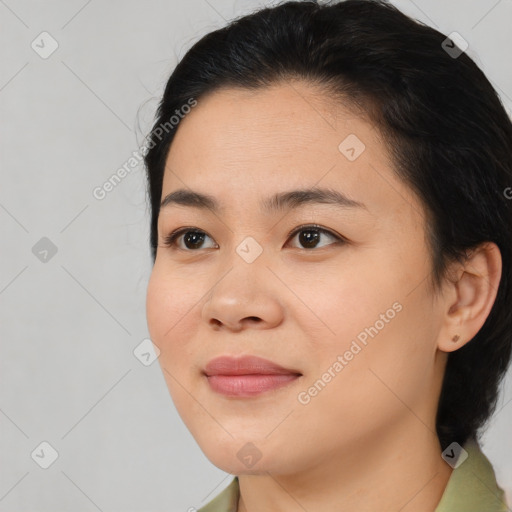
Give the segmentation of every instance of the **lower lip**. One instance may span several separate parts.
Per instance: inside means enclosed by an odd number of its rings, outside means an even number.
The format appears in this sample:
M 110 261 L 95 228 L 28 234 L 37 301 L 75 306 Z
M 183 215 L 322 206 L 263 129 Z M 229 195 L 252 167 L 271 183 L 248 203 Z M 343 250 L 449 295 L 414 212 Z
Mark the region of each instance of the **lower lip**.
M 217 375 L 207 376 L 208 383 L 214 391 L 228 396 L 237 397 L 248 397 L 257 395 L 271 390 L 275 390 L 284 386 L 297 379 L 301 375 L 291 374 L 255 374 L 253 375 Z

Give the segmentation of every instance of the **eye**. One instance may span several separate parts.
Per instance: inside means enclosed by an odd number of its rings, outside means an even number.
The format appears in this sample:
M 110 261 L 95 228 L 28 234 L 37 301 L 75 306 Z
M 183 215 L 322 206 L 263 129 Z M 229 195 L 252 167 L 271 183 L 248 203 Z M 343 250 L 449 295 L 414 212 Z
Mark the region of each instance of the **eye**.
M 164 238 L 164 246 L 167 247 L 177 248 L 185 251 L 190 250 L 194 250 L 200 248 L 205 248 L 200 246 L 204 241 L 206 237 L 211 238 L 203 231 L 190 227 L 187 227 L 176 230 Z M 178 240 L 183 234 L 183 241 L 185 248 L 178 243 Z M 218 247 L 215 243 L 213 248 Z
M 204 247 L 203 243 L 207 238 L 213 241 L 209 235 L 203 231 L 192 227 L 186 227 L 175 230 L 164 238 L 164 246 L 179 249 L 185 251 L 194 251 L 198 249 L 211 248 L 218 248 L 218 245 L 214 243 L 208 247 Z M 336 243 L 343 243 L 347 241 L 343 237 L 317 225 L 304 225 L 294 229 L 294 230 L 288 234 L 288 238 L 298 236 L 299 243 L 303 245 L 303 249 L 311 249 L 320 248 L 331 244 L 318 245 L 323 235 L 330 237 Z
M 317 225 L 304 225 L 297 228 L 288 235 L 290 238 L 292 235 L 294 239 L 298 234 L 298 241 L 304 246 L 298 248 L 313 249 L 320 247 L 324 247 L 331 244 L 318 245 L 319 240 L 321 240 L 322 235 L 326 235 L 332 239 L 336 243 L 342 243 L 346 241 L 340 236 L 335 234 L 328 230 Z

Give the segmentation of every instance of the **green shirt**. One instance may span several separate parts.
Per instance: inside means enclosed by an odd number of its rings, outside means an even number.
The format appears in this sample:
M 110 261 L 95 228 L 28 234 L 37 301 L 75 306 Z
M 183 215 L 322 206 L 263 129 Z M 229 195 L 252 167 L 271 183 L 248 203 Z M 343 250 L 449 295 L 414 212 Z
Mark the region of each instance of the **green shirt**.
M 453 470 L 444 492 L 435 512 L 507 512 L 508 508 L 505 501 L 504 492 L 497 484 L 494 471 L 491 464 L 480 448 L 477 442 L 470 440 L 463 446 L 468 454 L 468 458 Z M 236 512 L 240 493 L 238 477 L 235 477 L 225 489 L 211 501 L 197 511 L 199 512 Z

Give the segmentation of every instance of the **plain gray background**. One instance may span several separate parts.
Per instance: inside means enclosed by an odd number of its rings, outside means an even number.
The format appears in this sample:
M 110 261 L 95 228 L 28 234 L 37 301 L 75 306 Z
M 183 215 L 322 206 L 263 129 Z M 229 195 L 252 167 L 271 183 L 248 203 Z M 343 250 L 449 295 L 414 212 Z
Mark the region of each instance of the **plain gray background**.
M 234 17 L 271 2 L 220 0 L 153 0 L 145 1 L 99 0 L 0 0 L 0 109 L 0 163 L 1 167 L 0 220 L 2 242 L 0 276 L 1 381 L 0 394 L 0 511 L 84 511 L 185 511 L 202 506 L 228 484 L 232 477 L 212 465 L 202 453 L 175 411 L 157 361 L 146 367 L 133 352 L 148 335 L 145 313 L 145 292 L 151 268 L 143 168 L 139 163 L 102 201 L 95 198 L 92 191 L 110 178 L 139 149 L 152 121 L 156 103 L 175 64 L 198 38 Z M 511 112 L 512 99 L 512 2 L 508 0 L 401 0 L 394 3 L 407 13 L 447 34 L 457 30 L 469 44 L 468 52 L 483 69 Z M 498 406 L 484 439 L 483 448 L 495 467 L 498 479 L 512 503 L 512 380 L 509 373 Z M 41 442 L 48 442 L 59 455 L 46 470 L 39 466 L 51 458 L 51 450 Z

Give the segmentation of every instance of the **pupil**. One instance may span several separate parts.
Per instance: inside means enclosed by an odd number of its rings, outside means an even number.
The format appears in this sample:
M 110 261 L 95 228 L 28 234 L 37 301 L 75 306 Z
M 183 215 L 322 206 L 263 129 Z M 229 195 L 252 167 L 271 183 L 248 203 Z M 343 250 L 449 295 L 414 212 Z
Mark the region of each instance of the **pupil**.
M 198 245 L 204 241 L 204 234 L 203 234 L 196 232 L 187 232 L 184 237 L 184 241 L 187 248 L 191 248 L 188 243 L 191 242 L 193 248 L 197 247 L 197 245 Z
M 300 243 L 306 246 L 307 247 L 315 247 L 319 237 L 319 233 L 318 231 L 310 230 L 306 230 L 301 232 L 299 236 Z
M 315 247 L 318 241 L 319 237 L 319 232 L 314 230 L 305 230 L 300 233 L 299 238 L 301 244 L 307 247 Z M 199 245 L 204 241 L 204 234 L 196 232 L 187 232 L 184 237 L 185 245 L 189 248 L 195 248 Z

